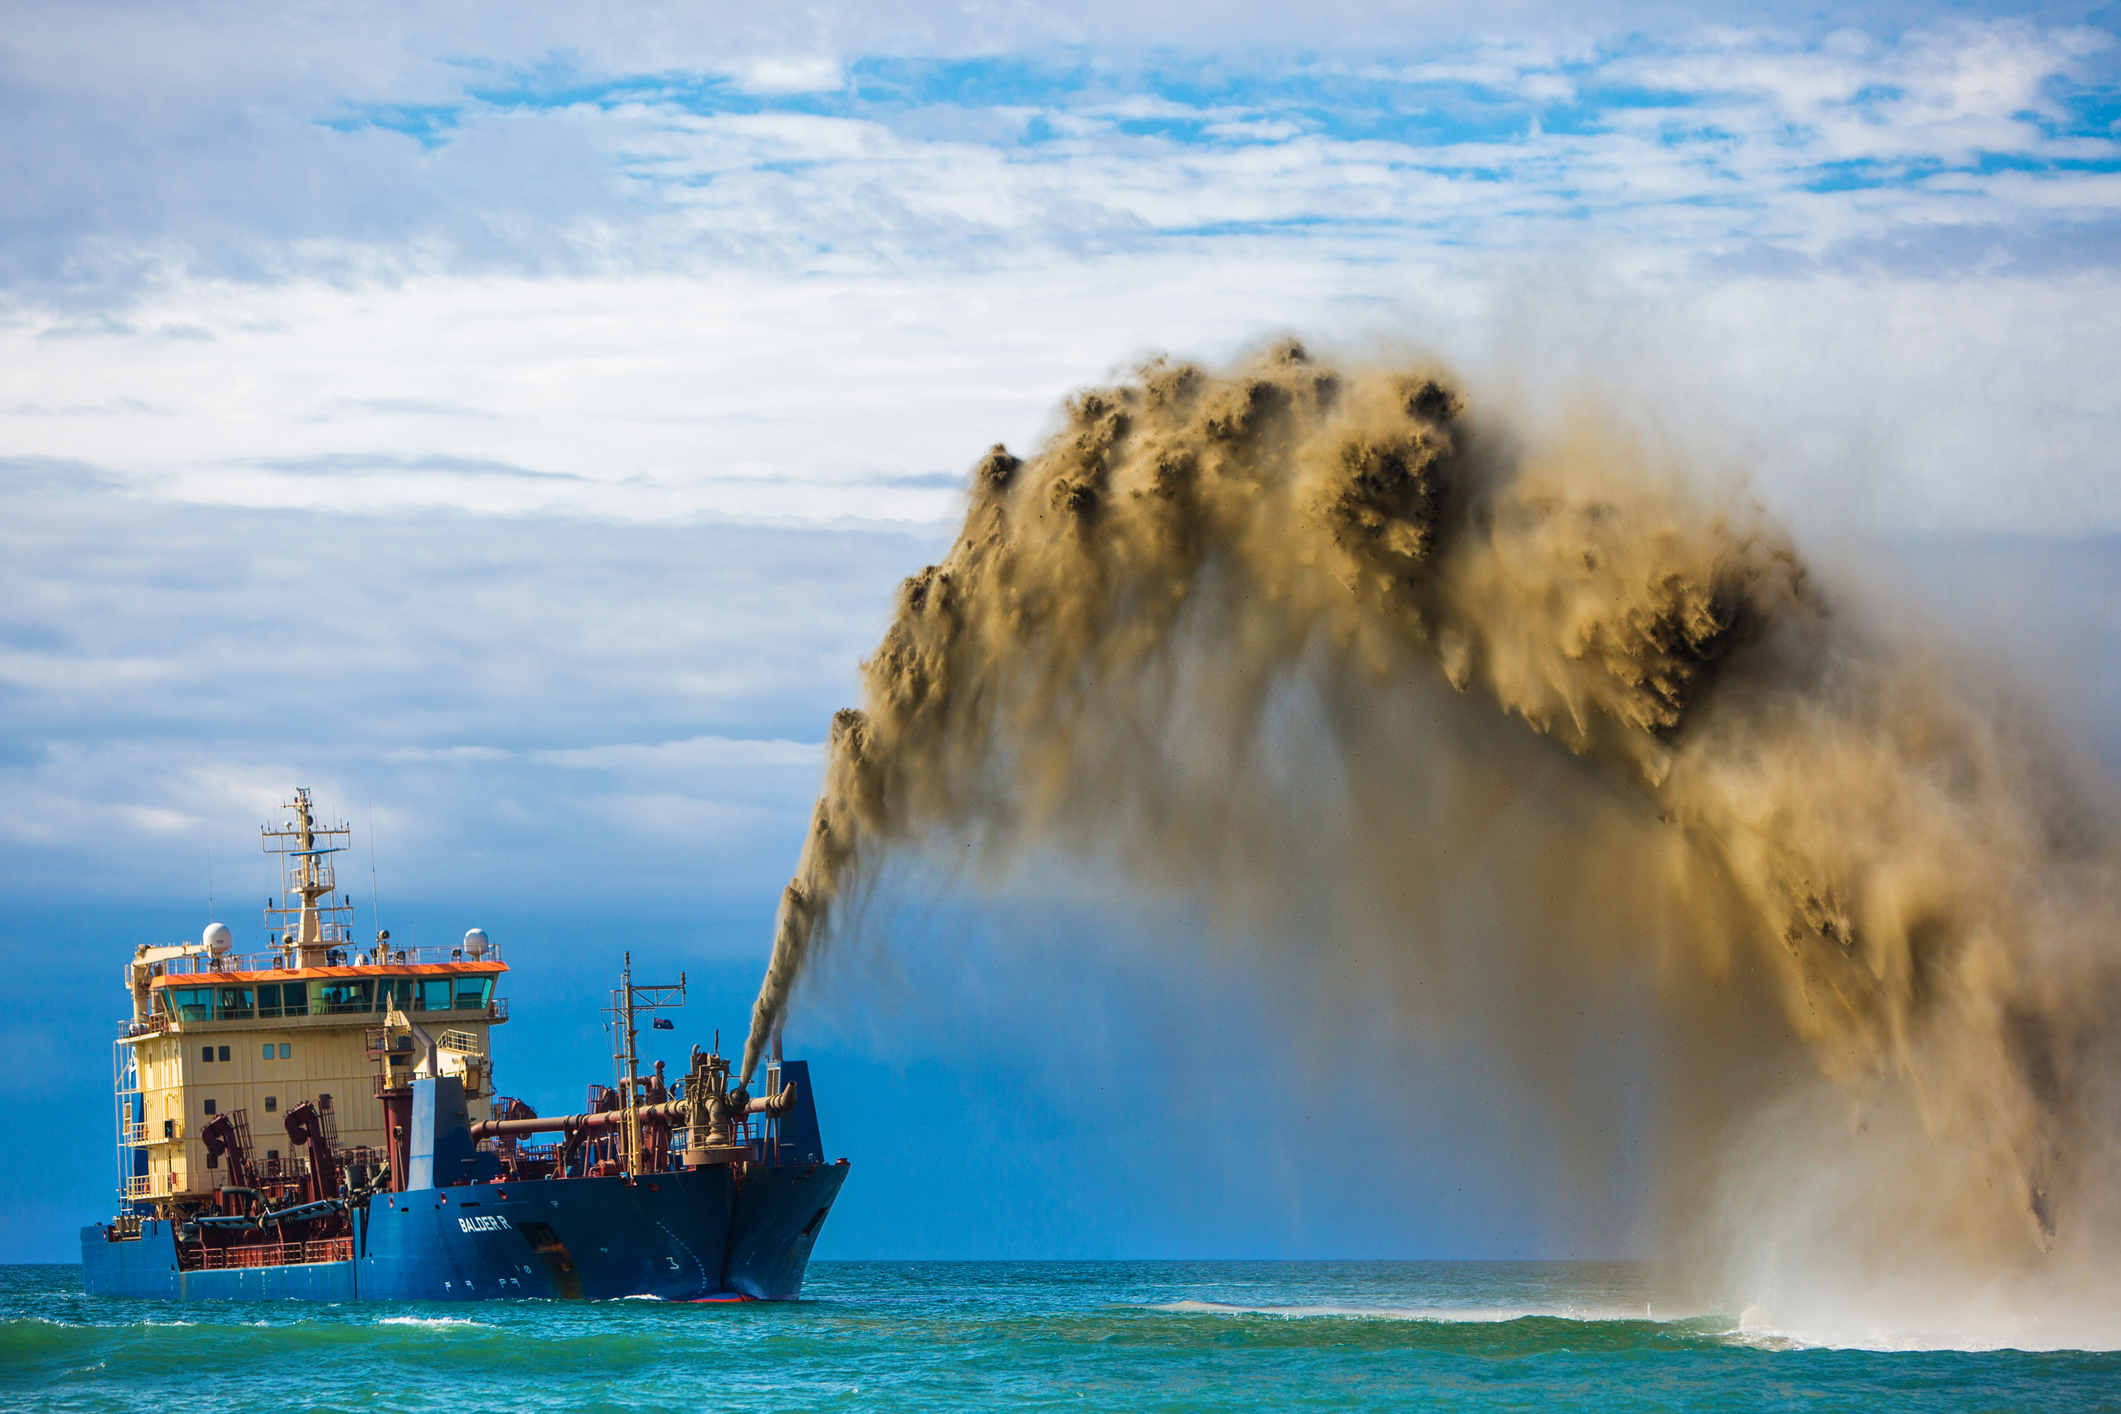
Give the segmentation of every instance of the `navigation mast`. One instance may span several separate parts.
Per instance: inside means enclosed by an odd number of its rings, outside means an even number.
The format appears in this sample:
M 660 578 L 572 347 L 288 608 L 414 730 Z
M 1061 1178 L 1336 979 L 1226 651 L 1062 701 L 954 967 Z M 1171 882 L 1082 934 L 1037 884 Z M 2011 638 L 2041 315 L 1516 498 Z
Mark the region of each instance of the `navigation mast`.
M 624 954 L 621 988 L 613 990 L 611 1006 L 607 1008 L 608 1023 L 615 1031 L 615 1066 L 624 1113 L 623 1134 L 625 1173 L 638 1173 L 640 1149 L 640 1090 L 643 1083 L 638 1070 L 636 1013 L 684 1005 L 687 975 L 682 972 L 676 984 L 633 984 L 631 977 L 630 950 Z M 662 1029 L 670 1029 L 668 1023 L 657 1022 Z
M 264 909 L 267 924 L 273 935 L 273 946 L 289 955 L 291 967 L 326 966 L 328 950 L 352 942 L 352 911 L 350 897 L 332 902 L 336 884 L 332 856 L 347 846 L 333 841 L 350 839 L 350 824 L 318 828 L 308 790 L 298 786 L 293 799 L 282 806 L 293 818 L 276 830 L 260 826 L 264 852 L 278 854 L 282 859 L 283 892 Z

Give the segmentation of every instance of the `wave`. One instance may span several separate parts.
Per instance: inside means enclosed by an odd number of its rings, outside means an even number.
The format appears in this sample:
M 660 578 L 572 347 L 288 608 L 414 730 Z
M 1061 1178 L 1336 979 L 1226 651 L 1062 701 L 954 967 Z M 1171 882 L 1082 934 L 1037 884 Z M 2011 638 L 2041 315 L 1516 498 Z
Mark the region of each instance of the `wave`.
M 408 1326 L 433 1329 L 462 1328 L 485 1330 L 496 1330 L 497 1326 L 463 1317 L 428 1317 L 400 1315 L 380 1318 L 375 1324 L 387 1326 Z
M 2012 1322 L 1992 1317 L 1975 1321 L 1925 1323 L 1915 1316 L 1894 1317 L 1891 1313 L 1809 1320 L 1771 1317 L 1754 1307 L 1740 1315 L 1732 1340 L 1754 1348 L 1776 1350 L 1838 1350 L 1893 1354 L 1959 1353 L 2110 1354 L 2120 1350 L 2107 1323 L 2097 1315 L 2083 1327 L 2050 1318 Z
M 1736 1318 L 1709 1313 L 1655 1314 L 1654 1308 L 1515 1305 L 1495 1306 L 1380 1306 L 1353 1304 L 1279 1304 L 1185 1299 L 1143 1305 L 1135 1309 L 1174 1315 L 1272 1318 L 1278 1320 L 1344 1320 L 1421 1323 L 1440 1327 L 1562 1323 L 1582 1327 L 1606 1327 L 1615 1335 L 1630 1330 L 1768 1351 L 1859 1351 L 1884 1354 L 2111 1352 L 2113 1345 L 2072 1333 L 2018 1331 L 2004 1337 L 1890 1322 L 1793 1322 L 1771 1319 L 1758 1308 L 1750 1308 Z
M 1554 1356 L 1664 1357 L 1729 1351 L 1736 1324 L 1727 1316 L 1648 1316 L 1643 1309 L 1530 1301 L 1495 1304 L 1366 1304 L 1328 1300 L 1319 1301 L 1218 1301 L 1194 1299 L 1110 1307 L 1104 1320 L 1084 1322 L 1084 1337 L 1216 1350 L 1236 1346 L 1254 1350 L 1366 1352 L 1392 1358 L 1425 1354 L 1450 1357 L 1508 1358 Z M 1172 1330 L 1139 1329 L 1142 1322 L 1173 1323 Z
M 1235 1303 L 1189 1299 L 1148 1305 L 1145 1309 L 1180 1314 L 1251 1315 L 1292 1319 L 1335 1318 L 1493 1324 L 1529 1319 L 1548 1319 L 1584 1322 L 1658 1321 L 1646 1310 L 1642 1315 L 1620 1309 L 1590 1310 L 1579 1307 L 1544 1307 L 1522 1306 L 1494 1307 L 1393 1306 Z

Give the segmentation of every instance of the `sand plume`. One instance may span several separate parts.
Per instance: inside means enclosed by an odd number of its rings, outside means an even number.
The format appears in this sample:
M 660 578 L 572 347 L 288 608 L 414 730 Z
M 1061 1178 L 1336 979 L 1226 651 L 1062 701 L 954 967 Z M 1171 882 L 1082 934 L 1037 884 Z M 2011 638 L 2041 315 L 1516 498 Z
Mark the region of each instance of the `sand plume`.
M 1292 848 L 1331 872 L 1352 925 L 1311 947 L 1420 953 L 1455 882 L 1429 875 L 1417 836 L 1457 831 L 1544 760 L 1569 763 L 1566 790 L 1598 804 L 1594 838 L 1553 828 L 1521 870 L 1542 880 L 1537 904 L 1510 900 L 1496 964 L 1525 974 L 1524 993 L 1651 948 L 1691 1064 L 1713 1069 L 1732 1046 L 1781 1048 L 1846 1094 L 1900 1096 L 1925 1136 L 1948 1136 L 1954 1185 L 1984 1243 L 2037 1254 L 2066 1232 L 2107 1098 L 2101 1075 L 2114 980 L 2116 850 L 2095 794 L 2017 718 L 1821 599 L 1794 548 L 1741 497 L 1711 494 L 1647 463 L 1596 420 L 1530 449 L 1437 370 L 1330 366 L 1285 342 L 1224 373 L 1164 360 L 1069 400 L 1060 430 L 1026 460 L 996 446 L 974 468 L 964 526 L 947 556 L 904 581 L 892 624 L 864 670 L 864 705 L 835 719 L 825 783 L 781 913 L 743 1064 L 751 1072 L 840 904 L 890 849 L 944 832 L 976 838 L 1000 856 L 1025 845 L 1094 850 L 1145 882 L 1283 879 Z M 1276 773 L 1273 718 L 1297 688 L 1343 765 L 1328 821 L 1298 841 L 1276 820 L 1291 809 L 1319 815 L 1318 792 Z

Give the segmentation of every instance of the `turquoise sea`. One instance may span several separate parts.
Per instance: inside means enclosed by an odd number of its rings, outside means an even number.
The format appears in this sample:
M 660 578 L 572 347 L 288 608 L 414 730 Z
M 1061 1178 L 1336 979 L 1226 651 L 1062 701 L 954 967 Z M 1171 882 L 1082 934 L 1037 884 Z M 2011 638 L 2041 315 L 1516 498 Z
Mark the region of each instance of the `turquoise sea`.
M 183 1305 L 86 1298 L 75 1266 L 0 1267 L 0 1406 L 14 1409 L 200 1411 L 597 1410 L 1106 1408 L 1110 1409 L 1779 1410 L 2121 1410 L 2121 1353 L 1895 1352 L 1811 1348 L 1737 1330 L 1727 1317 L 1660 1318 L 1644 1303 L 1642 1272 L 1624 1264 L 1330 1263 L 816 1263 L 802 1303 L 779 1305 L 556 1304 L 537 1302 L 421 1306 Z

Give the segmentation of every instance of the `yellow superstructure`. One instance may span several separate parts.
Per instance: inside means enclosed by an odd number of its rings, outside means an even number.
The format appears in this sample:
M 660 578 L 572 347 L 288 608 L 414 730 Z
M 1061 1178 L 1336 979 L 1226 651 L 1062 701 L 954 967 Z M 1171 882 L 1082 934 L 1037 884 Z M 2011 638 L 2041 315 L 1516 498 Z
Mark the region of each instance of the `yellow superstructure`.
M 200 1132 L 216 1115 L 231 1115 L 246 1132 L 249 1161 L 264 1175 L 294 1174 L 303 1162 L 284 1129 L 284 1116 L 306 1100 L 331 1119 L 341 1151 L 387 1151 L 386 1118 L 377 1092 L 385 1053 L 416 1039 L 418 1053 L 445 1054 L 473 1098 L 488 1095 L 489 1030 L 508 1016 L 494 988 L 508 968 L 478 929 L 454 949 L 393 948 L 387 932 L 363 949 L 350 940 L 351 901 L 332 903 L 331 845 L 318 842 L 347 832 L 316 828 L 306 790 L 295 793 L 292 825 L 263 835 L 285 859 L 288 904 L 267 907 L 275 933 L 271 952 L 245 957 L 230 954 L 228 929 L 212 924 L 199 942 L 138 949 L 126 972 L 134 1018 L 117 1046 L 116 1091 L 124 1197 L 169 1201 L 210 1195 L 226 1175 L 212 1165 Z

